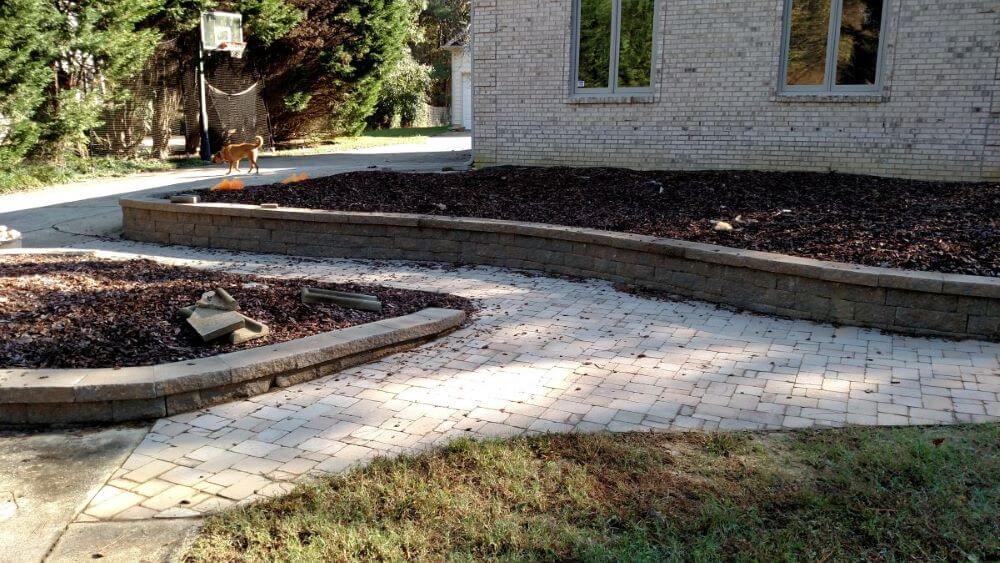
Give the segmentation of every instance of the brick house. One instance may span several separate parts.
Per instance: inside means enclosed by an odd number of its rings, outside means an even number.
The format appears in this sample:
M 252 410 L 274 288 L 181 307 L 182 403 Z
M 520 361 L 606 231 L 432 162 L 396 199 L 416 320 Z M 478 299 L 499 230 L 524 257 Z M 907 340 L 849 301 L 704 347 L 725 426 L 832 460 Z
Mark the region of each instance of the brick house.
M 953 180 L 1000 180 L 1000 0 L 472 0 L 474 148 L 477 164 L 621 166 L 652 169 L 764 169 L 826 171 Z

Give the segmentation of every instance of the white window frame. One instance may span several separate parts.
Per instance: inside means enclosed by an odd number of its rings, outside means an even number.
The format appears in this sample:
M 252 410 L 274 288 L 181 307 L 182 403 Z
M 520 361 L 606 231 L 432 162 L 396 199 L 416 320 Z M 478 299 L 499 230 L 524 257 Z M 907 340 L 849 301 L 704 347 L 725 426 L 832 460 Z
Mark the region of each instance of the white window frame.
M 886 50 L 888 39 L 888 27 L 891 17 L 890 12 L 892 4 L 891 0 L 883 0 L 882 18 L 879 35 L 879 46 L 877 55 L 875 84 L 869 85 L 835 85 L 837 65 L 837 47 L 839 43 L 843 13 L 843 0 L 831 0 L 831 15 L 827 38 L 826 65 L 823 85 L 789 85 L 787 75 L 791 33 L 791 19 L 793 0 L 784 0 L 783 35 L 779 81 L 779 91 L 783 93 L 796 94 L 866 94 L 881 93 L 884 85 Z
M 609 87 L 603 88 L 597 88 L 579 87 L 580 29 L 582 0 L 573 0 L 572 46 L 571 92 L 577 96 L 627 96 L 639 94 L 652 94 L 656 63 L 656 57 L 659 34 L 659 16 L 660 4 L 659 0 L 654 0 L 652 39 L 652 48 L 649 75 L 650 85 L 645 87 L 617 87 L 618 79 L 621 24 L 621 12 L 622 0 L 613 0 L 611 28 L 611 49 L 609 61 Z

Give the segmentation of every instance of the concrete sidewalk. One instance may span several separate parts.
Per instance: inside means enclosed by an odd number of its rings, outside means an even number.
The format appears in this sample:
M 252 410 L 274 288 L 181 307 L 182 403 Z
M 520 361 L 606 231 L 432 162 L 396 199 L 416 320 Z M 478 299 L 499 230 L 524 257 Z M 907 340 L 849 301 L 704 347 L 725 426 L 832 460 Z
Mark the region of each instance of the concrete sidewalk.
M 0 223 L 23 232 L 25 247 L 56 247 L 78 245 L 94 237 L 115 236 L 120 230 L 122 221 L 117 199 L 125 195 L 152 195 L 210 187 L 225 177 L 225 166 L 212 166 L 117 178 L 105 178 L 85 181 L 33 191 L 0 196 Z M 379 168 L 407 171 L 439 171 L 446 167 L 458 169 L 466 167 L 471 160 L 471 138 L 466 134 L 446 134 L 427 139 L 424 143 L 386 146 L 341 153 L 301 156 L 278 156 L 261 158 L 261 175 L 233 175 L 251 186 L 276 182 L 294 173 L 305 173 L 312 178 L 351 171 Z
M 20 563 L 43 560 L 66 529 L 147 434 L 148 424 L 107 429 L 78 429 L 35 432 L 0 432 L 0 554 L 0 562 Z M 83 559 L 89 559 L 92 554 L 88 553 Z

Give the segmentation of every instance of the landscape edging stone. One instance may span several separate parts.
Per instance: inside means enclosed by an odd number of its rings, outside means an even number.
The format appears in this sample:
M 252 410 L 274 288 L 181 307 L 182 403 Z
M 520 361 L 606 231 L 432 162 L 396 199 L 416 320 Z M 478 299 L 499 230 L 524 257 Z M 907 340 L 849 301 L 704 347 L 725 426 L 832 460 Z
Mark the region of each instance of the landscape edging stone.
M 50 369 L 0 368 L 0 426 L 122 422 L 159 417 L 197 409 L 238 397 L 245 397 L 323 376 L 420 345 L 458 328 L 467 319 L 464 310 L 428 308 L 411 314 L 363 324 L 280 343 L 202 358 L 144 367 L 79 369 Z M 24 250 L 0 251 L 0 257 L 6 254 L 40 254 L 97 255 L 92 251 Z

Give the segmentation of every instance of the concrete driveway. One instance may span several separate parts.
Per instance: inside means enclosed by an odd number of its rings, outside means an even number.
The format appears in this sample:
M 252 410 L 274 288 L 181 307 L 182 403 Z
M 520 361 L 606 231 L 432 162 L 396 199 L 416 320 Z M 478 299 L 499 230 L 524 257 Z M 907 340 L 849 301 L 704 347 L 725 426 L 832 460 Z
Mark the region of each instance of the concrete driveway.
M 137 523 L 93 522 L 79 515 L 107 480 L 149 432 L 148 424 L 102 429 L 74 429 L 33 432 L 0 432 L 0 563 L 42 561 L 164 561 L 174 559 L 182 550 L 182 543 L 199 522 L 188 519 L 153 519 Z M 92 246 L 96 237 L 115 236 L 122 229 L 118 198 L 128 195 L 151 195 L 212 186 L 224 176 L 225 167 L 214 166 L 119 178 L 97 179 L 0 197 L 0 223 L 22 231 L 28 247 Z M 313 177 L 373 168 L 413 171 L 438 171 L 446 167 L 461 169 L 471 162 L 471 141 L 468 135 L 450 134 L 431 138 L 421 144 L 405 144 L 323 155 L 269 157 L 262 159 L 260 176 L 239 175 L 248 185 L 271 183 L 301 171 Z
M 123 196 L 150 195 L 210 187 L 224 177 L 226 168 L 222 165 L 124 177 L 96 179 L 29 192 L 0 196 L 0 223 L 23 232 L 26 247 L 55 247 L 76 245 L 93 236 L 114 236 L 120 231 L 122 221 L 117 199 Z M 468 134 L 453 133 L 429 138 L 426 142 L 379 147 L 340 153 L 302 156 L 269 156 L 261 159 L 261 175 L 243 175 L 237 176 L 249 185 L 273 183 L 296 173 L 304 172 L 312 178 L 339 173 L 375 168 L 409 171 L 438 171 L 446 167 L 461 169 L 471 162 L 471 140 Z

